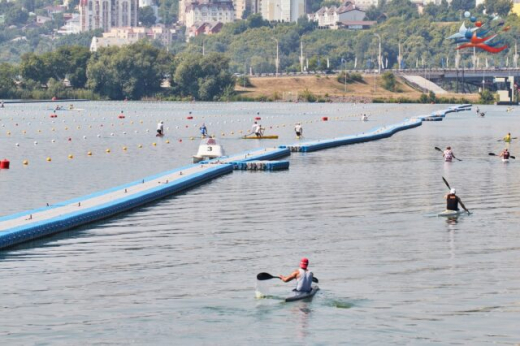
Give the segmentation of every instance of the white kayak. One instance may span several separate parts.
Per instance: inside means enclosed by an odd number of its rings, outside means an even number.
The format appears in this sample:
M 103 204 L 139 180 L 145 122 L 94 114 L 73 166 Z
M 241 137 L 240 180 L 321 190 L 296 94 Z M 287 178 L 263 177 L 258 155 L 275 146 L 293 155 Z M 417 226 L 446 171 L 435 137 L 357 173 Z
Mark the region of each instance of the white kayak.
M 503 158 L 502 157 L 502 162 L 505 163 L 509 163 L 509 159 Z
M 293 295 L 286 298 L 285 300 L 286 302 L 290 302 L 307 299 L 310 300 L 312 299 L 319 289 L 319 287 L 317 286 L 312 286 L 312 288 L 310 292 L 303 292 L 293 291 Z
M 445 210 L 445 211 L 438 214 L 437 215 L 437 216 L 442 217 L 449 217 L 458 216 L 465 213 L 465 211 L 461 210 Z

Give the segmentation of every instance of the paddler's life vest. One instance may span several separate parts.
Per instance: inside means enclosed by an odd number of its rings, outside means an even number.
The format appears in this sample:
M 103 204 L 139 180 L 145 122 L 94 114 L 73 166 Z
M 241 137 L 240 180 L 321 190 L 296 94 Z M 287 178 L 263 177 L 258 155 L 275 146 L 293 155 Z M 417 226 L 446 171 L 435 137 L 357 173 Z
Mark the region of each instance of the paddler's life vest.
M 449 210 L 457 211 L 459 210 L 458 205 L 459 204 L 459 200 L 457 196 L 453 194 L 448 194 L 447 199 L 447 205 L 446 209 Z
M 312 272 L 299 268 L 299 272 L 300 274 L 298 279 L 297 277 L 296 287 L 296 291 L 303 292 L 309 292 L 312 290 L 311 283 L 312 285 L 313 274 Z
M 508 152 L 503 152 L 503 158 L 505 159 L 509 159 L 510 155 L 511 154 L 507 151 Z
M 445 152 L 444 150 L 444 155 L 445 161 L 447 161 L 451 162 L 453 158 L 453 154 L 451 150 L 446 150 Z

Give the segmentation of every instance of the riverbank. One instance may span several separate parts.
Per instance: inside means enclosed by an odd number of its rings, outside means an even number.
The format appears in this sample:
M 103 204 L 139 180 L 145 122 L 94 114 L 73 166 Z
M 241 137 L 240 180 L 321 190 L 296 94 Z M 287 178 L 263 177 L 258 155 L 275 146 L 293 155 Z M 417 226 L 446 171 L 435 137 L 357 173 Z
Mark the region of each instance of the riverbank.
M 267 77 L 249 77 L 251 87 L 236 86 L 235 90 L 243 100 L 276 101 L 285 101 L 292 102 L 304 100 L 314 102 L 362 102 L 369 103 L 373 102 L 406 103 L 431 103 L 432 100 L 424 98 L 424 94 L 408 85 L 401 78 L 396 77 L 398 92 L 392 92 L 383 88 L 380 75 L 363 75 L 363 82 L 340 83 L 335 75 L 313 75 L 309 76 Z M 451 93 L 437 96 L 439 103 L 476 103 L 479 99 L 479 94 L 470 94 Z

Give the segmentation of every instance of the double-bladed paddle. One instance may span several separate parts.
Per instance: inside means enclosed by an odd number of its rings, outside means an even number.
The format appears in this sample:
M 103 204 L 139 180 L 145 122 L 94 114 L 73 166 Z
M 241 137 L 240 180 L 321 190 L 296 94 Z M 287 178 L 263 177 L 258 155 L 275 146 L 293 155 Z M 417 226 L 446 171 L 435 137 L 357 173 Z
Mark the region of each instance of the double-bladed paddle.
M 494 156 L 500 156 L 495 154 L 495 153 L 490 153 L 487 155 Z M 516 157 L 511 155 L 509 157 L 513 159 L 516 159 Z
M 504 139 L 500 139 L 496 141 L 499 141 L 497 142 L 506 141 Z M 518 139 L 518 137 L 513 137 L 510 139 Z
M 268 273 L 262 272 L 257 275 L 257 280 L 263 281 L 266 280 L 275 279 L 273 278 L 281 279 L 277 276 L 274 276 Z M 316 283 L 319 283 L 319 280 L 315 277 L 313 277 L 312 281 Z
M 438 147 L 434 147 L 435 149 L 436 150 L 440 152 L 443 152 L 443 150 Z M 458 158 L 453 155 L 453 159 L 454 158 L 459 161 L 463 161 L 462 160 Z

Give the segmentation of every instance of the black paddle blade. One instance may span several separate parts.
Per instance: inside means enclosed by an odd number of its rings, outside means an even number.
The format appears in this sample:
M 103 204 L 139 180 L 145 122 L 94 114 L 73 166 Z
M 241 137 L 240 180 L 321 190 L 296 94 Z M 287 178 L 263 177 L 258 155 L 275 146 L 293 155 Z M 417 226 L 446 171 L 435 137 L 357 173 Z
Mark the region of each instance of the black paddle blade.
M 259 273 L 257 276 L 257 280 L 264 281 L 262 280 L 267 280 L 275 278 L 277 278 L 268 273 L 262 272 L 264 273 Z
M 488 155 L 492 156 L 496 156 L 496 154 L 494 153 L 489 153 Z
M 448 188 L 448 189 L 452 189 L 451 188 L 449 184 L 445 178 L 443 176 L 442 178 L 444 182 Z
M 435 147 L 434 146 L 435 150 L 442 152 L 442 151 L 439 147 Z
M 315 277 L 313 277 L 312 281 L 315 283 L 319 283 L 319 280 Z
M 515 159 L 517 158 L 514 156 L 510 156 L 510 158 Z

